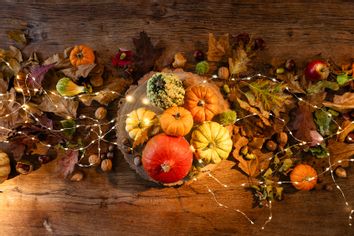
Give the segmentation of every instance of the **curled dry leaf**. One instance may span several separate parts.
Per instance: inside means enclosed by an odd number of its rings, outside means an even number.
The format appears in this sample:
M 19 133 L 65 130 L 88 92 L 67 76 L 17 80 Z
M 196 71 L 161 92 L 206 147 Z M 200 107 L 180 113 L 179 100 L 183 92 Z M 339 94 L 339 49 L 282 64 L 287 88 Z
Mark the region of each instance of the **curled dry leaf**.
M 237 75 L 241 73 L 243 73 L 247 71 L 247 67 L 250 62 L 250 59 L 244 49 L 238 48 L 233 58 L 229 58 L 228 60 L 229 66 L 229 70 L 231 75 Z
M 59 150 L 57 156 L 59 163 L 58 168 L 59 174 L 65 178 L 73 172 L 76 164 L 77 165 L 79 152 L 77 151 L 70 150 L 66 151 L 62 150 Z
M 348 167 L 349 163 L 348 159 L 351 159 L 354 155 L 354 144 L 349 144 L 332 140 L 330 140 L 327 147 L 331 156 L 330 155 L 330 160 L 333 165 L 333 169 L 337 167 L 337 166 Z M 342 161 L 339 164 L 338 161 Z
M 24 117 L 21 109 L 21 105 L 16 102 L 16 94 L 14 89 L 12 89 L 8 92 L 6 92 L 7 88 L 7 84 L 4 80 L 0 80 L 0 92 L 6 95 L 0 97 L 0 118 L 1 116 L 0 122 L 0 126 L 7 128 L 5 129 L 0 129 L 0 141 L 5 141 L 13 129 L 24 122 L 26 117 Z
M 207 54 L 208 60 L 208 61 L 217 62 L 221 60 L 224 55 L 228 55 L 230 50 L 229 34 L 226 34 L 222 35 L 217 41 L 216 39 L 214 35 L 215 34 L 209 33 L 208 50 Z
M 239 155 L 241 148 L 247 145 L 248 143 L 248 139 L 244 137 L 240 137 L 236 140 L 232 140 L 234 141 L 234 145 L 233 156 L 237 161 L 240 157 L 241 158 L 243 157 Z
M 277 74 L 277 78 L 282 81 L 286 82 L 287 87 L 289 88 L 290 92 L 295 93 L 305 93 L 305 92 L 301 86 L 298 80 L 298 76 L 293 75 L 295 74 L 289 73 L 284 73 L 282 74 Z
M 333 102 L 323 102 L 323 105 L 327 107 L 329 107 L 337 111 L 345 113 L 346 112 L 349 110 L 354 109 L 354 93 L 348 92 L 341 95 L 335 95 L 333 99 Z
M 101 104 L 103 105 L 107 105 L 114 100 L 119 97 L 122 96 L 131 83 L 130 81 L 120 78 L 112 78 L 114 77 L 110 78 L 106 82 L 106 84 L 103 89 L 98 92 L 94 94 L 84 94 L 79 97 L 80 101 L 86 105 L 86 106 L 90 106 L 92 102 L 92 101 L 96 101 Z
M 77 109 L 79 104 L 78 102 L 73 100 L 74 99 L 66 99 L 58 94 L 56 93 L 54 94 L 50 93 L 43 97 L 43 98 L 42 102 L 38 105 L 38 109 L 39 109 L 44 112 L 51 112 L 58 116 L 62 117 L 66 119 L 69 117 L 74 118 L 76 117 L 77 113 Z
M 342 125 L 343 130 L 338 136 L 338 141 L 340 142 L 344 142 L 346 138 L 348 135 L 349 134 L 354 131 L 354 123 L 353 123 L 349 121 L 344 121 Z
M 96 64 L 83 64 L 85 65 L 80 65 L 76 67 L 72 67 L 61 70 L 62 73 L 66 76 L 75 80 L 77 80 L 81 77 L 86 78 L 90 73 L 96 66 Z
M 254 154 L 256 158 L 249 160 L 244 159 L 243 157 L 239 155 L 235 157 L 239 162 L 238 167 L 245 173 L 250 177 L 254 177 L 258 176 L 261 172 L 269 167 L 270 159 L 274 153 L 270 152 L 266 153 L 261 152 L 261 150 L 257 149 L 252 151 L 252 154 Z
M 19 30 L 14 30 L 7 32 L 8 38 L 13 40 L 18 43 L 22 45 L 26 45 L 27 44 L 27 40 L 25 35 L 23 31 Z
M 295 132 L 294 134 L 297 139 L 307 142 L 311 143 L 311 145 L 319 143 L 323 140 L 322 136 L 317 132 L 317 128 L 315 123 L 313 119 L 312 111 L 312 107 L 308 104 L 304 102 L 299 102 L 295 117 L 291 124 L 292 128 Z
M 63 53 L 58 53 L 53 55 L 45 60 L 43 64 L 44 65 L 54 64 L 55 66 L 55 68 L 67 68 L 71 66 L 71 64 L 69 59 L 70 51 L 72 50 L 71 46 L 70 48 L 66 48 Z
M 269 115 L 270 113 L 263 110 L 263 112 L 259 111 L 257 108 L 253 107 L 248 103 L 238 98 L 237 97 L 238 104 L 239 102 L 240 107 L 244 109 L 252 114 L 257 114 L 264 124 L 268 126 L 271 126 L 271 124 L 269 120 Z

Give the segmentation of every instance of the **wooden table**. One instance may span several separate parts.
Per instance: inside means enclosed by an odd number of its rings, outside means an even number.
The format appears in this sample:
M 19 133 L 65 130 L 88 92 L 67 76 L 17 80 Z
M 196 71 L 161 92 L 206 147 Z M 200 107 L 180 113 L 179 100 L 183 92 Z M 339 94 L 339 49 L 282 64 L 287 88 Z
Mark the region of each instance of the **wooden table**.
M 273 219 L 262 232 L 261 227 L 269 215 L 268 209 L 252 208 L 252 195 L 239 185 L 247 181 L 246 177 L 232 167 L 233 163 L 225 162 L 213 174 L 229 187 L 225 188 L 208 177 L 187 186 L 176 188 L 157 188 L 140 179 L 119 156 L 114 166 L 114 171 L 108 174 L 97 173 L 94 169 L 89 170 L 84 181 L 76 183 L 62 180 L 55 173 L 55 162 L 50 163 L 28 176 L 19 176 L 0 185 L 0 235 L 42 235 L 46 234 L 65 235 L 265 235 L 354 235 L 354 229 L 348 226 L 348 213 L 338 191 L 329 192 L 324 190 L 287 194 L 285 200 L 273 204 Z M 77 43 L 85 43 L 92 46 L 107 63 L 118 47 L 132 48 L 131 38 L 137 36 L 140 31 L 145 30 L 155 42 L 160 39 L 171 47 L 186 51 L 193 50 L 195 41 L 206 42 L 208 32 L 219 34 L 229 32 L 235 34 L 246 32 L 263 37 L 267 43 L 267 49 L 264 53 L 265 58 L 296 59 L 300 65 L 313 55 L 321 53 L 338 61 L 349 59 L 354 51 L 354 3 L 350 1 L 337 2 L 309 1 L 278 2 L 248 1 L 189 0 L 185 1 L 124 1 L 94 0 L 89 3 L 82 1 L 52 0 L 42 4 L 20 3 L 13 1 L 0 1 L 0 47 L 7 47 L 10 43 L 5 32 L 26 25 L 32 41 L 24 52 L 39 51 L 45 57 Z M 348 169 L 349 179 L 339 181 L 351 205 L 354 205 L 354 169 Z M 232 208 L 242 210 L 257 223 L 253 226 L 239 213 L 218 206 L 207 189 L 206 185 L 214 190 L 219 201 Z

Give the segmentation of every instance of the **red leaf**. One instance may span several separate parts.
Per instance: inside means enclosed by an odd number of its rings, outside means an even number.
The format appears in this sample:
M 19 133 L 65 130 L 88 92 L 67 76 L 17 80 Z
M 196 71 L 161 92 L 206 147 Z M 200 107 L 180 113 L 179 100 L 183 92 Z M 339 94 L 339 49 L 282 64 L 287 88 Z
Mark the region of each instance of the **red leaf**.
M 38 66 L 32 68 L 30 74 L 29 73 L 29 78 L 27 81 L 28 84 L 30 88 L 34 88 L 39 89 L 42 87 L 41 84 L 44 78 L 46 73 L 52 68 L 56 65 L 53 62 L 53 64 Z
M 79 152 L 77 151 L 70 150 L 66 151 L 60 150 L 59 152 L 58 150 L 59 166 L 59 174 L 63 176 L 65 178 L 74 171 L 74 170 L 76 163 L 77 165 Z

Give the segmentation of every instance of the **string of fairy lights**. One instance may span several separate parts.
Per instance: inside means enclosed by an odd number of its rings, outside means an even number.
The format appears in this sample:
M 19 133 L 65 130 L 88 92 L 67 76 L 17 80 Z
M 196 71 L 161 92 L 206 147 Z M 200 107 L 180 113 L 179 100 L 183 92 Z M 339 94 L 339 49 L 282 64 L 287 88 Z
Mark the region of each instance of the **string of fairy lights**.
M 97 137 L 84 146 L 77 147 L 73 148 L 64 146 L 64 150 L 78 151 L 82 152 L 77 165 L 81 167 L 91 167 L 91 164 L 82 164 L 81 161 L 85 155 L 85 150 L 97 142 L 97 150 L 99 157 L 101 154 L 101 142 L 112 144 L 121 147 L 125 147 L 125 145 L 117 142 L 112 142 L 105 137 L 115 130 L 119 124 L 114 124 L 117 120 L 117 116 L 108 121 L 103 122 L 97 119 L 84 115 L 80 115 L 77 120 L 87 120 L 91 122 L 90 124 L 76 124 L 74 128 L 82 128 L 89 129 L 89 135 L 94 133 Z M 64 132 L 74 127 L 56 129 L 49 127 L 42 123 L 32 111 L 29 103 L 31 99 L 31 89 L 27 84 L 27 79 L 32 79 L 35 84 L 37 79 L 28 74 L 25 83 L 28 96 L 23 93 L 22 103 L 15 101 L 15 98 L 9 99 L 11 95 L 9 92 L 5 93 L 0 93 L 0 104 L 8 103 L 9 104 L 16 104 L 17 108 L 5 115 L 0 117 L 0 119 L 5 119 L 23 110 L 27 116 L 32 117 L 37 124 L 51 132 Z M 354 158 L 349 159 L 337 160 L 336 163 L 332 163 L 330 154 L 327 153 L 329 165 L 325 170 L 317 175 L 317 177 L 323 175 L 328 172 L 330 172 L 333 183 L 341 194 L 345 204 L 349 208 L 348 223 L 351 227 L 352 223 L 352 216 L 354 211 L 347 200 L 345 193 L 335 180 L 333 167 L 345 161 L 354 162 Z M 232 208 L 220 202 L 217 198 L 215 193 L 210 187 L 206 185 L 207 190 L 212 196 L 213 201 L 219 206 L 239 213 L 248 220 L 252 224 L 256 224 L 244 212 L 239 209 Z M 287 147 L 283 150 L 276 153 L 269 158 L 269 161 L 281 153 L 296 147 L 306 145 L 311 143 L 302 140 L 295 137 L 291 130 L 285 125 L 288 134 L 299 143 Z M 72 97 L 63 97 L 55 92 L 42 89 L 33 89 L 34 92 L 40 92 L 47 97 L 54 107 L 58 108 L 58 104 L 53 101 L 49 95 L 58 96 L 65 99 L 72 100 L 88 94 Z M 249 81 L 258 78 L 268 79 L 275 83 L 281 83 L 278 79 L 259 74 L 237 79 L 231 77 L 230 81 Z M 315 109 L 320 109 L 332 118 L 332 114 L 317 106 L 310 103 L 293 93 L 286 87 L 286 91 L 299 101 L 303 102 Z M 118 97 L 123 97 L 127 103 L 132 103 L 137 102 L 136 98 L 131 95 L 124 95 L 115 91 L 108 91 Z M 267 206 L 270 214 L 262 226 L 262 230 L 273 219 L 272 210 L 272 201 L 269 199 Z M 55 146 L 43 142 L 21 131 L 16 131 L 15 133 L 26 136 L 49 148 L 53 148 Z M 336 133 L 325 138 L 321 141 L 331 138 L 344 132 L 346 128 L 343 129 L 334 119 L 330 119 L 337 125 L 338 129 Z M 207 172 L 208 176 L 225 188 L 229 188 L 229 185 L 224 184 L 208 171 Z M 255 112 L 240 118 L 237 118 L 236 123 L 248 118 L 258 116 Z M 211 78 L 201 81 L 201 83 L 207 83 L 219 77 L 214 74 Z M 144 106 L 149 104 L 148 98 L 144 97 L 140 101 Z M 287 184 L 291 184 L 291 181 L 278 181 L 277 185 Z M 0 125 L 0 129 L 10 132 L 15 131 Z M 270 113 L 269 115 L 285 123 L 284 119 L 277 117 Z M 244 187 L 248 186 L 248 183 L 243 183 L 239 186 Z M 89 95 L 94 96 L 99 95 L 99 91 Z M 257 183 L 266 186 L 262 180 Z M 105 126 L 109 127 L 107 131 L 103 132 Z M 311 181 L 314 177 L 304 181 Z M 4 140 L 3 143 L 8 143 L 8 140 Z M 192 179 L 197 182 L 197 177 Z M 73 117 L 67 117 L 67 119 L 73 119 Z M 201 165 L 203 162 L 200 159 Z

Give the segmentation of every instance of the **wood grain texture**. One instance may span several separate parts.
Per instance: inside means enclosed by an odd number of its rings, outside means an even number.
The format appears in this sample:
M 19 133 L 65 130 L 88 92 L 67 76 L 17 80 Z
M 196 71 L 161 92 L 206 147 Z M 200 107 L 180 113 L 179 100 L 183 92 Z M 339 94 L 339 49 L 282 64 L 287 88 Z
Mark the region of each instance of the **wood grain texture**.
M 348 226 L 347 212 L 339 192 L 328 192 L 321 190 L 304 193 L 297 192 L 287 195 L 284 201 L 275 203 L 273 209 L 273 220 L 263 231 L 259 229 L 268 216 L 268 209 L 252 209 L 252 195 L 239 185 L 248 180 L 228 162 L 223 163 L 213 174 L 231 187 L 224 188 L 208 177 L 189 185 L 176 188 L 160 188 L 139 178 L 122 159 L 118 158 L 114 165 L 114 172 L 103 174 L 93 169 L 89 170 L 83 182 L 73 183 L 60 179 L 55 173 L 55 162 L 50 163 L 28 176 L 20 176 L 0 184 L 0 235 L 43 235 L 47 234 L 66 235 L 286 235 L 354 235 L 354 230 Z M 264 53 L 264 58 L 269 60 L 274 57 L 284 59 L 291 57 L 302 63 L 315 54 L 322 53 L 338 61 L 352 57 L 354 50 L 354 16 L 352 12 L 354 5 L 352 1 L 223 1 L 211 0 L 197 1 L 193 0 L 183 1 L 77 1 L 59 0 L 42 3 L 26 1 L 0 1 L 0 47 L 6 47 L 11 44 L 6 35 L 7 30 L 22 28 L 27 30 L 32 41 L 30 45 L 24 49 L 27 54 L 36 49 L 45 57 L 77 43 L 85 43 L 95 48 L 104 61 L 108 62 L 118 47 L 132 48 L 131 38 L 137 36 L 140 31 L 145 30 L 155 42 L 162 39 L 171 48 L 178 48 L 184 51 L 192 51 L 199 40 L 204 48 L 208 32 L 219 34 L 229 32 L 234 34 L 246 32 L 263 37 L 267 43 L 267 49 Z M 245 211 L 257 223 L 251 226 L 239 213 L 219 207 L 208 192 L 206 185 L 215 190 L 218 200 L 230 207 Z M 354 170 L 348 169 L 349 179 L 339 181 L 348 197 L 348 202 L 354 206 Z

